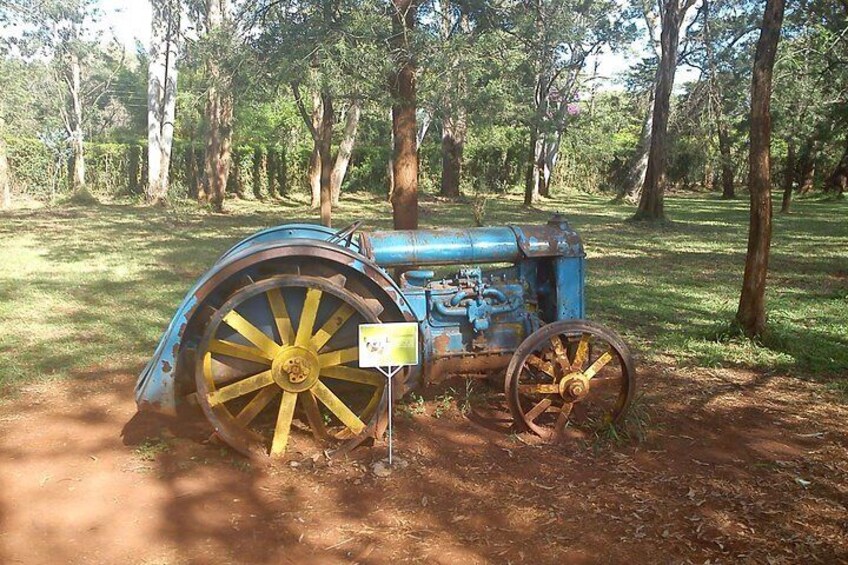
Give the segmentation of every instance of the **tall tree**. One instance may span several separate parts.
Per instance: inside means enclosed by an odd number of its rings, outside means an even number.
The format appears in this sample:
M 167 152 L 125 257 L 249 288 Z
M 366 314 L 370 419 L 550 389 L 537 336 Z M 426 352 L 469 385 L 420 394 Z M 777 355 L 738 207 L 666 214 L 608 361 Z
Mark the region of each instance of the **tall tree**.
M 395 70 L 391 75 L 388 88 L 392 98 L 392 120 L 393 154 L 392 170 L 393 186 L 391 197 L 393 212 L 393 222 L 395 229 L 416 229 L 418 225 L 418 175 L 419 163 L 417 147 L 416 98 L 416 66 L 412 46 L 412 34 L 416 23 L 419 0 L 391 0 L 392 37 L 390 42 Z
M 525 173 L 525 187 L 524 204 L 528 206 L 549 193 L 552 169 L 558 157 L 560 142 L 570 114 L 574 112 L 579 78 L 588 58 L 606 45 L 613 44 L 618 33 L 623 40 L 627 34 L 622 27 L 623 16 L 619 16 L 614 2 L 607 0 L 574 1 L 570 0 L 534 0 L 514 3 L 512 9 L 504 15 L 503 29 L 512 41 L 517 42 L 526 59 L 522 80 L 523 92 L 532 102 L 524 120 L 528 127 L 528 149 Z
M 149 203 L 156 204 L 164 203 L 168 195 L 170 162 L 173 143 L 177 88 L 177 63 L 181 9 L 179 0 L 151 0 L 152 14 L 151 37 L 148 66 L 148 185 L 146 189 L 146 196 Z
M 338 203 L 356 140 L 363 98 L 378 97 L 375 77 L 385 63 L 376 59 L 377 43 L 374 28 L 386 27 L 385 15 L 376 15 L 373 4 L 359 0 L 338 0 L 334 2 L 319 0 L 264 0 L 255 10 L 259 31 L 253 43 L 260 59 L 270 74 L 282 83 L 289 85 L 302 121 L 313 142 L 313 148 L 307 172 L 314 208 L 321 207 L 323 223 L 329 224 L 333 205 Z M 343 124 L 337 153 L 332 156 L 334 129 L 337 124 Z
M 340 202 L 343 181 L 346 175 L 353 151 L 356 140 L 362 105 L 362 101 L 358 98 L 354 98 L 350 103 L 345 113 L 345 122 L 343 134 L 333 166 L 330 181 L 332 200 L 332 205 L 337 206 Z
M 4 126 L 0 117 L 0 209 L 8 209 L 11 205 L 11 182 L 8 163 L 6 143 L 3 137 Z
M 770 112 L 773 70 L 785 9 L 785 0 L 767 0 L 754 61 L 751 91 L 749 168 L 748 186 L 750 195 L 750 219 L 746 262 L 739 304 L 736 316 L 736 322 L 747 336 L 753 338 L 761 336 L 766 324 L 765 292 L 770 249 L 772 212 L 770 168 L 771 120 Z
M 200 200 L 209 203 L 215 211 L 223 212 L 223 205 L 230 172 L 232 144 L 233 112 L 234 101 L 232 68 L 229 63 L 234 50 L 235 27 L 233 23 L 230 0 L 206 0 L 197 15 L 204 34 L 200 44 L 204 59 L 207 84 L 204 117 L 206 136 L 204 159 L 205 178 L 204 189 L 199 195 Z
M 109 88 L 123 65 L 123 51 L 109 63 L 111 69 L 107 72 L 100 72 L 98 57 L 104 54 L 99 47 L 94 26 L 101 14 L 95 0 L 19 0 L 9 4 L 14 12 L 7 13 L 25 29 L 16 43 L 23 54 L 31 58 L 42 57 L 49 60 L 59 110 L 72 153 L 70 178 L 73 196 L 91 199 L 86 186 L 85 163 L 85 131 L 87 112 L 93 107 L 109 92 Z
M 735 199 L 734 173 L 732 160 L 729 128 L 724 109 L 724 97 L 722 85 L 719 79 L 712 26 L 713 13 L 711 9 L 712 3 L 708 0 L 702 0 L 701 13 L 703 20 L 703 41 L 705 49 L 708 77 L 709 98 L 713 109 L 715 128 L 718 139 L 722 185 L 722 199 Z
M 434 106 L 438 108 L 441 119 L 442 131 L 441 141 L 442 165 L 440 188 L 441 196 L 452 198 L 460 196 L 460 185 L 462 174 L 463 158 L 467 132 L 467 107 L 466 103 L 469 60 L 474 58 L 474 52 L 470 21 L 466 6 L 451 0 L 435 0 L 433 4 L 434 15 L 438 25 L 439 48 L 438 52 L 442 55 L 438 71 L 439 88 L 436 92 L 438 99 Z
M 661 25 L 660 45 L 661 53 L 656 77 L 653 112 L 651 126 L 651 138 L 645 177 L 638 208 L 634 218 L 640 220 L 657 220 L 665 218 L 663 200 L 666 169 L 668 127 L 670 111 L 670 102 L 678 60 L 678 52 L 681 28 L 688 11 L 694 4 L 696 0 L 663 0 L 659 5 L 660 9 Z

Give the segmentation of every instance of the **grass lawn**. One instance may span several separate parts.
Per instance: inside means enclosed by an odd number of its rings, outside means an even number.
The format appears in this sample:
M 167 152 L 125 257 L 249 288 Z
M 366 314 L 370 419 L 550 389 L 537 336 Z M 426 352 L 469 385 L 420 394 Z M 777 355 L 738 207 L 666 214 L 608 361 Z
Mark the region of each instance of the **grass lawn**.
M 643 360 L 707 367 L 740 366 L 791 373 L 804 378 L 824 378 L 848 394 L 848 203 L 798 199 L 791 215 L 776 215 L 768 293 L 769 333 L 759 346 L 729 334 L 728 327 L 736 308 L 744 263 L 747 229 L 747 200 L 725 202 L 710 196 L 668 197 L 666 210 L 673 221 L 658 227 L 624 222 L 633 211 L 626 205 L 610 204 L 606 197 L 579 194 L 545 201 L 537 210 L 523 210 L 517 197 L 499 197 L 487 203 L 486 224 L 545 222 L 553 210 L 565 213 L 584 239 L 590 260 L 587 290 L 589 317 L 607 324 L 622 334 Z M 137 371 L 146 362 L 177 304 L 197 276 L 234 242 L 260 228 L 291 221 L 316 221 L 316 215 L 301 202 L 266 203 L 229 201 L 230 214 L 213 215 L 189 205 L 168 211 L 117 203 L 94 206 L 29 209 L 0 213 L 0 390 L 9 395 L 16 381 L 60 378 L 96 370 Z M 336 215 L 336 225 L 362 218 L 370 230 L 391 226 L 390 206 L 372 195 L 348 195 Z M 470 204 L 423 200 L 420 227 L 467 226 L 472 223 Z

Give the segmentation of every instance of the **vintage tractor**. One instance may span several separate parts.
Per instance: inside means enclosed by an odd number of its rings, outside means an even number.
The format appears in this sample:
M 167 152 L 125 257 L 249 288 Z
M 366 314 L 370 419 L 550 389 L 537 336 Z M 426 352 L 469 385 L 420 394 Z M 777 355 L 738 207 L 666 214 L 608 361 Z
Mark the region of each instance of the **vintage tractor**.
M 309 223 L 282 225 L 251 235 L 223 254 L 187 294 L 135 386 L 139 410 L 152 409 L 172 414 L 191 404 L 199 404 L 220 439 L 242 453 L 298 458 L 344 451 L 385 432 L 387 410 L 386 379 L 379 371 L 358 367 L 357 326 L 365 323 L 416 322 L 419 327 L 421 362 L 395 376 L 394 397 L 449 376 L 498 376 L 504 373 L 504 392 L 516 428 L 553 440 L 572 433 L 590 434 L 620 422 L 633 396 L 635 372 L 628 348 L 614 332 L 584 319 L 584 250 L 580 238 L 558 214 L 545 225 L 359 233 L 360 221 L 338 231 Z

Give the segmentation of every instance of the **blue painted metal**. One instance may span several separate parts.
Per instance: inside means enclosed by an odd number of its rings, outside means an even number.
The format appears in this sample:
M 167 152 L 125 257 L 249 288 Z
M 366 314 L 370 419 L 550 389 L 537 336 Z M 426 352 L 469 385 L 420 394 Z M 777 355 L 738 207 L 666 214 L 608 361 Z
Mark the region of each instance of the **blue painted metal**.
M 197 345 L 200 329 L 192 325 L 199 311 L 222 303 L 240 279 L 273 276 L 275 268 L 293 261 L 322 263 L 339 272 L 353 269 L 377 284 L 393 309 L 388 319 L 417 321 L 421 327 L 423 363 L 412 371 L 412 382 L 437 380 L 442 374 L 480 372 L 503 366 L 523 339 L 546 322 L 584 318 L 584 250 L 579 237 L 558 214 L 544 226 L 510 226 L 467 229 L 365 232 L 339 243 L 334 238 L 335 230 L 309 224 L 282 225 L 256 233 L 233 246 L 194 285 L 176 311 L 147 366 L 142 371 L 135 390 L 138 406 L 172 413 L 177 409 L 181 392 L 191 392 L 194 369 L 181 359 Z M 433 266 L 434 270 L 408 270 L 396 281 L 389 274 L 389 267 Z M 446 276 L 444 265 L 472 265 Z

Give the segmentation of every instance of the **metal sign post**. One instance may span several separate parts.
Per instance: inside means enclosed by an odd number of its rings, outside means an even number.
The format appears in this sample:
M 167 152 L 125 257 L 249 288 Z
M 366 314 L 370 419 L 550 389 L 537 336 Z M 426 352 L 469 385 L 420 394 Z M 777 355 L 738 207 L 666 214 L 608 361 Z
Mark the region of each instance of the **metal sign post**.
M 374 368 L 378 370 L 387 378 L 388 410 L 388 465 L 392 466 L 393 456 L 393 400 L 392 385 L 393 377 L 405 366 L 418 365 L 418 323 L 402 322 L 404 323 L 364 324 L 359 326 L 359 368 Z

